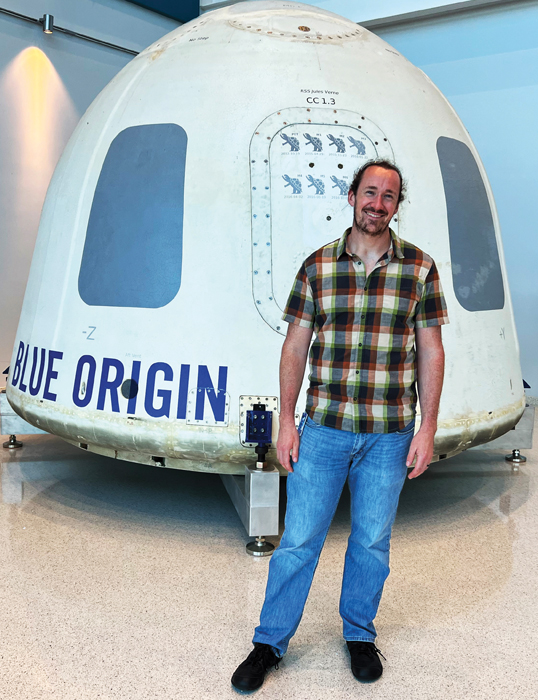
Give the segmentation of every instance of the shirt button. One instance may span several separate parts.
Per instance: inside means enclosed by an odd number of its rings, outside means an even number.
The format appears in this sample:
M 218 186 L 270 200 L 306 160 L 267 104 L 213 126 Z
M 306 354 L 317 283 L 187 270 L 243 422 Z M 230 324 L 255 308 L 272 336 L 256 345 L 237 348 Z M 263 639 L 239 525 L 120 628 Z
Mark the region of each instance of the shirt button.
M 365 314 L 362 314 L 361 317 L 363 320 L 365 318 Z
M 358 346 L 361 347 L 362 347 L 362 343 L 359 343 Z
M 357 402 L 358 401 L 358 397 L 354 397 L 354 402 Z
M 356 374 L 359 374 L 360 371 L 359 372 L 357 369 Z

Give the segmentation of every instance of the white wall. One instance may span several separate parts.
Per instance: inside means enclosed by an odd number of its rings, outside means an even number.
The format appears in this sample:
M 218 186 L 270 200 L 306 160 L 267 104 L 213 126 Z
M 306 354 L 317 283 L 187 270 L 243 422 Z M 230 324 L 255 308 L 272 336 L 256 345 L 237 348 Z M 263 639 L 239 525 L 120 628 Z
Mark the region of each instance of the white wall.
M 9 364 L 45 193 L 55 165 L 77 122 L 98 93 L 132 57 L 127 54 L 58 33 L 45 36 L 40 27 L 0 14 L 0 373 Z M 176 22 L 121 0 L 2 0 L 1 7 L 36 18 L 46 13 L 54 15 L 55 22 L 60 26 L 139 51 L 178 26 Z M 4 378 L 0 375 L 0 386 L 4 386 Z

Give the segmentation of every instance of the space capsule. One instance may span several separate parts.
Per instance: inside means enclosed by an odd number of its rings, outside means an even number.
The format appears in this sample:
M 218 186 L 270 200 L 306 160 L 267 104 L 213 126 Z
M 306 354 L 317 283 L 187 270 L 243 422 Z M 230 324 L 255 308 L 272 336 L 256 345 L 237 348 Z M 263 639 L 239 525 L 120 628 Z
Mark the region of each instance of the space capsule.
M 408 198 L 391 224 L 399 236 L 419 246 L 435 259 L 443 283 L 451 324 L 443 328 L 447 365 L 434 450 L 438 457 L 449 456 L 503 434 L 515 425 L 525 406 L 515 329 L 497 215 L 485 172 L 471 139 L 452 107 L 426 75 L 380 38 L 341 16 L 299 3 L 259 0 L 212 11 L 168 34 L 133 59 L 95 99 L 73 134 L 56 169 L 45 202 L 8 379 L 7 397 L 17 413 L 34 425 L 90 451 L 130 461 L 186 469 L 240 474 L 253 455 L 245 430 L 245 413 L 258 403 L 273 412 L 273 436 L 278 430 L 278 361 L 287 326 L 280 318 L 296 271 L 309 252 L 339 237 L 352 221 L 346 195 L 354 171 L 369 158 L 394 159 L 408 180 Z M 297 412 L 304 406 L 306 379 Z

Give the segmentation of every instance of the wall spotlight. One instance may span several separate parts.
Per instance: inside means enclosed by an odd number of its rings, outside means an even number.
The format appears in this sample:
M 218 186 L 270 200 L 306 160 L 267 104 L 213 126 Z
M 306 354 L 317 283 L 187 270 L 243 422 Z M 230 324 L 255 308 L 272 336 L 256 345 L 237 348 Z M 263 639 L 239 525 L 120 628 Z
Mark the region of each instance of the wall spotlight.
M 44 14 L 42 18 L 39 20 L 43 27 L 43 32 L 49 34 L 53 34 L 54 23 L 54 19 L 53 15 L 48 14 Z

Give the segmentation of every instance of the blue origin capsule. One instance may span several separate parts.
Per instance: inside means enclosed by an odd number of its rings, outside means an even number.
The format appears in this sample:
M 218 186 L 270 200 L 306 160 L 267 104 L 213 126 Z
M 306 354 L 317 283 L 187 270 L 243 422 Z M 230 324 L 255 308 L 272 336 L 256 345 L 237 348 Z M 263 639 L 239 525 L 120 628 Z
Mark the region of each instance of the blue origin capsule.
M 8 381 L 8 398 L 15 410 L 29 422 L 89 450 L 132 461 L 195 470 L 240 474 L 253 457 L 245 438 L 245 412 L 258 402 L 274 412 L 273 436 L 278 428 L 278 362 L 286 325 L 280 316 L 300 262 L 314 249 L 341 236 L 353 217 L 346 195 L 354 171 L 369 158 L 395 159 L 409 181 L 408 198 L 392 224 L 399 234 L 435 258 L 445 291 L 451 324 L 442 329 L 447 360 L 435 454 L 451 455 L 504 433 L 516 423 L 525 407 L 517 342 L 497 216 L 490 187 L 475 147 L 451 106 L 429 79 L 383 40 L 344 18 L 301 3 L 259 0 L 211 12 L 166 35 L 131 61 L 96 98 L 76 129 L 56 169 L 44 207 Z M 304 406 L 305 382 L 297 411 Z

